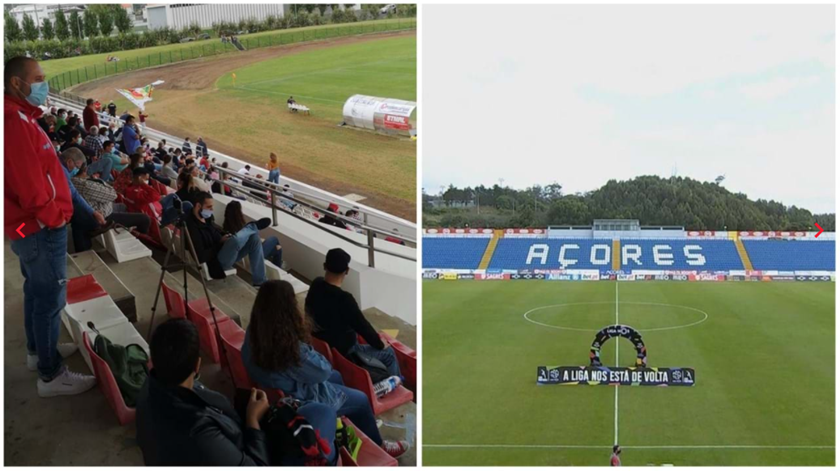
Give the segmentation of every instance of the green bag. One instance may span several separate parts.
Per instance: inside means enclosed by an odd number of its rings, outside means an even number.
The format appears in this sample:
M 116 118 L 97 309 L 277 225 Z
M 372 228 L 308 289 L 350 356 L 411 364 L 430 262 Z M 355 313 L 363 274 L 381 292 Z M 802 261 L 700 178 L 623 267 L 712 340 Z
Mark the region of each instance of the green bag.
M 126 405 L 130 407 L 135 407 L 137 397 L 148 376 L 148 354 L 140 345 L 134 344 L 123 346 L 113 343 L 103 335 L 98 334 L 94 342 L 94 352 L 107 363 L 116 381 Z
M 358 460 L 358 454 L 363 442 L 356 434 L 355 429 L 351 426 L 345 423 L 341 418 L 337 418 L 336 438 L 335 440 L 338 447 L 345 447 L 354 460 Z

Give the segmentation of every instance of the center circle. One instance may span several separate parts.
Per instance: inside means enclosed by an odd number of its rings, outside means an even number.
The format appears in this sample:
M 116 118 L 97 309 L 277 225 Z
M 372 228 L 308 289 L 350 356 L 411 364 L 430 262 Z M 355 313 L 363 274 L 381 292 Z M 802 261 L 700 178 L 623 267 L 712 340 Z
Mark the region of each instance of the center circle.
M 615 302 L 581 302 L 550 305 L 533 308 L 522 315 L 528 322 L 545 327 L 563 330 L 595 333 L 607 325 L 615 324 Z M 660 303 L 638 302 L 618 302 L 619 323 L 633 327 L 640 332 L 650 332 L 672 330 L 698 325 L 708 319 L 708 313 L 692 307 Z M 582 314 L 586 317 L 584 322 L 575 322 Z M 656 322 L 660 319 L 668 319 L 671 321 Z M 585 327 L 596 323 L 596 328 Z

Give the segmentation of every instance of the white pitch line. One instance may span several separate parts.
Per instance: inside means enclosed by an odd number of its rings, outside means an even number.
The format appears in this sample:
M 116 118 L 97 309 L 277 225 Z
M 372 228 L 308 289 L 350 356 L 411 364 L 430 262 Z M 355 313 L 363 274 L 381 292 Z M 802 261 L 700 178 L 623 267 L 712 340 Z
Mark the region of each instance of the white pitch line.
M 614 434 L 614 445 L 618 445 L 619 435 L 618 433 L 619 427 L 618 423 L 619 419 L 619 386 L 615 385 L 615 393 Z M 616 281 L 615 286 L 615 324 L 619 326 L 619 302 L 618 281 Z M 619 367 L 619 342 L 615 342 L 615 361 L 616 367 Z
M 656 446 L 652 445 L 623 445 L 621 449 L 835 449 L 835 445 L 660 445 Z M 423 444 L 422 447 L 435 448 L 525 448 L 539 449 L 541 448 L 548 449 L 611 449 L 613 445 L 541 445 L 537 444 L 529 445 L 485 444 Z

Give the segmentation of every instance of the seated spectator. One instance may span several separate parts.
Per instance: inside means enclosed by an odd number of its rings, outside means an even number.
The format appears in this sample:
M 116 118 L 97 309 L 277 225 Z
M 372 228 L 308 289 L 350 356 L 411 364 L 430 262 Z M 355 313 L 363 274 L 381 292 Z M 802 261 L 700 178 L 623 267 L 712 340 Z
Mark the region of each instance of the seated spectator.
M 61 142 L 68 142 L 70 139 L 70 132 L 76 129 L 77 123 L 77 118 L 73 117 L 68 117 L 66 123 L 58 128 L 58 135 Z
M 406 245 L 405 241 L 394 236 L 386 236 L 384 240 L 389 242 L 394 243 L 405 246 Z M 400 234 L 399 233 L 398 229 L 394 228 L 392 232 L 396 235 Z
M 230 233 L 236 233 L 242 229 L 246 223 L 242 210 L 241 202 L 237 201 L 232 201 L 227 204 L 223 227 L 224 231 Z M 275 236 L 268 236 L 262 243 L 265 260 L 269 261 L 278 267 L 282 267 L 282 247 L 279 242 L 279 239 Z
M 76 149 L 69 149 L 62 152 L 59 158 L 63 165 L 62 167 L 70 190 L 73 207 L 73 213 L 70 221 L 71 225 L 74 248 L 78 251 L 88 250 L 91 246 L 91 239 L 113 228 L 113 222 L 108 222 L 102 213 L 94 209 L 90 205 L 76 189 L 71 178 L 80 172 L 73 155 L 80 151 Z
M 237 171 L 238 174 L 243 175 L 250 175 L 250 171 L 251 169 L 250 165 L 248 165 L 246 164 L 245 166 Z
M 107 107 L 108 114 L 112 117 L 116 117 L 116 112 L 117 108 L 112 99 L 107 106 L 106 109 Z M 110 61 L 111 56 L 108 56 L 108 57 Z
M 202 137 L 198 137 L 198 140 L 196 144 L 196 148 L 197 154 L 198 156 L 209 157 L 209 154 L 207 146 Z
M 164 153 L 161 158 L 162 163 L 161 174 L 165 177 L 172 179 L 177 179 L 179 176 L 178 172 L 176 171 L 172 162 L 172 158 L 168 153 Z
M 200 170 L 197 165 L 193 164 L 190 173 L 193 178 L 193 182 L 196 188 L 203 192 L 210 192 L 210 185 L 204 180 Z
M 290 185 L 285 184 L 281 193 L 280 203 L 284 205 L 291 211 L 292 211 L 296 208 L 297 204 L 293 201 L 294 195 L 290 189 Z
M 210 163 L 208 159 L 208 156 L 204 155 L 200 156 L 199 165 L 200 169 L 204 172 L 207 172 L 210 167 Z
M 267 434 L 261 430 L 260 422 L 270 407 L 267 395 L 262 390 L 252 389 L 243 419 L 225 396 L 207 388 L 198 381 L 201 364 L 199 337 L 195 326 L 186 319 L 170 319 L 156 328 L 149 344 L 151 360 L 154 366 L 137 398 L 136 416 L 137 440 L 146 466 L 238 466 L 301 465 L 305 464 L 295 457 L 285 455 L 280 463 L 270 463 L 270 448 L 279 445 L 270 443 Z M 317 432 L 316 437 L 328 443 L 320 447 L 328 463 L 335 463 L 337 454 L 332 442 L 335 438 L 336 419 L 335 410 L 321 404 L 313 403 L 300 406 L 296 412 L 304 417 Z
M 40 127 L 44 130 L 44 132 L 48 134 L 52 133 L 56 131 L 56 125 L 57 119 L 55 115 L 47 114 L 38 119 L 38 123 Z
M 142 234 L 147 234 L 150 226 L 150 218 L 144 214 L 127 212 L 125 204 L 115 203 L 117 196 L 116 191 L 101 179 L 88 176 L 89 168 L 86 164 L 84 155 L 77 149 L 71 149 L 67 151 L 66 157 L 73 160 L 78 170 L 71 181 L 79 193 L 91 207 L 105 217 L 106 222 L 112 221 L 127 228 L 134 227 Z M 90 249 L 76 247 L 77 251 Z
M 352 294 L 341 289 L 342 284 L 349 271 L 350 255 L 342 249 L 336 248 L 328 251 L 324 265 L 325 276 L 316 278 L 311 285 L 305 301 L 305 310 L 312 321 L 313 335 L 323 340 L 346 357 L 350 357 L 352 353 L 357 352 L 379 359 L 388 369 L 391 375 L 400 377 L 400 371 L 394 351 L 383 342 L 376 331 L 364 316 Z M 366 341 L 367 345 L 357 343 L 357 333 Z
M 249 257 L 252 280 L 253 286 L 260 286 L 266 281 L 265 274 L 264 256 L 258 231 L 270 225 L 271 221 L 267 218 L 247 223 L 242 229 L 234 234 L 228 233 L 224 234 L 214 225 L 213 208 L 213 198 L 209 193 L 201 192 L 195 197 L 193 210 L 187 216 L 186 221 L 199 263 L 207 263 L 210 275 L 215 279 L 225 279 L 225 271 L 233 268 L 234 264 L 245 257 Z
M 293 287 L 288 282 L 280 280 L 270 280 L 260 287 L 252 309 L 250 325 L 247 329 L 242 349 L 242 358 L 250 377 L 264 387 L 275 388 L 302 401 L 325 404 L 333 408 L 339 416 L 347 416 L 361 431 L 393 457 L 399 457 L 409 449 L 408 442 L 383 441 L 368 399 L 361 391 L 344 386 L 341 376 L 324 357 L 309 345 L 309 325 L 299 309 Z
M 118 194 L 124 194 L 126 188 L 130 185 L 134 178 L 133 171 L 134 169 L 143 167 L 143 155 L 139 153 L 134 153 L 129 156 L 129 163 L 127 167 L 119 173 L 114 181 L 113 185 Z
M 83 139 L 81 134 L 78 130 L 74 129 L 67 133 L 68 138 L 62 146 L 62 151 L 72 148 L 78 148 L 85 155 L 88 160 L 95 156 L 95 152 L 83 145 Z
M 102 153 L 103 148 L 102 143 L 99 138 L 99 128 L 96 126 L 91 126 L 89 130 L 88 136 L 84 140 L 82 144 L 90 150 L 94 152 L 97 157 Z
M 105 126 L 101 126 L 98 131 L 98 137 L 100 141 L 100 143 L 104 146 L 105 141 L 109 140 L 109 131 L 108 127 Z
M 160 192 L 150 186 L 150 173 L 144 168 L 141 167 L 133 169 L 133 181 L 126 189 L 124 195 L 128 212 L 143 213 L 149 216 L 154 222 L 164 226 L 168 225 L 176 219 L 179 212 L 174 206 L 174 199 L 178 197 L 174 194 L 170 194 L 162 199 Z
M 115 149 L 114 142 L 109 140 L 106 140 L 103 145 L 103 152 L 99 160 L 110 160 L 112 165 L 112 169 L 120 173 L 129 165 L 130 161 L 128 157 L 119 154 Z M 106 181 L 114 181 L 112 176 L 109 172 L 108 176 L 102 175 L 102 179 Z
M 57 118 L 56 123 L 56 128 L 59 129 L 67 124 L 66 120 L 67 116 L 67 111 L 63 108 L 58 110 Z
M 195 186 L 193 178 L 190 173 L 185 172 L 177 176 L 177 189 L 176 194 L 183 204 L 183 209 L 185 213 L 189 212 L 194 204 L 196 198 L 201 191 Z
M 185 154 L 190 153 L 188 154 L 192 154 L 192 150 L 189 137 L 185 137 L 181 149 Z
M 343 221 L 333 216 L 339 212 L 339 207 L 335 203 L 331 203 L 321 218 L 318 222 L 319 222 L 343 229 L 348 229 L 347 225 Z

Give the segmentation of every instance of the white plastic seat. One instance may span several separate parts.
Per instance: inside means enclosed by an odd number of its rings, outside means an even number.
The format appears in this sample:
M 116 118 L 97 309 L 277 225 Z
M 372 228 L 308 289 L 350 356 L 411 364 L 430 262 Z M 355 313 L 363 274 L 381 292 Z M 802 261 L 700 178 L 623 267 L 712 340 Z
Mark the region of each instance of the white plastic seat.
M 128 323 L 128 320 L 122 312 L 116 305 L 110 296 L 107 295 L 78 303 L 66 305 L 62 316 L 65 326 L 73 339 L 76 343 L 81 344 L 82 339 L 81 334 L 82 329 L 86 327 L 88 322 L 93 322 L 98 329 L 104 328 L 124 323 Z
M 104 239 L 104 245 L 108 252 L 120 263 L 151 256 L 152 252 L 127 230 L 122 229 L 118 235 L 115 230 L 111 230 L 102 235 Z
M 127 321 L 123 323 L 103 328 L 97 325 L 96 327 L 100 334 L 103 335 L 114 344 L 125 346 L 133 344 L 139 345 L 149 354 L 149 348 L 147 342 L 139 333 L 134 326 Z M 80 331 L 78 344 L 80 345 L 80 350 L 84 359 L 93 372 L 93 366 L 87 351 L 82 345 L 82 336 Z M 92 343 L 97 335 L 90 327 L 84 326 L 82 330 L 87 332 Z
M 209 269 L 207 263 L 202 263 L 201 266 L 202 275 L 206 281 L 212 281 L 215 279 L 210 276 Z M 224 272 L 226 276 L 236 276 L 237 273 L 235 267 L 230 269 Z

